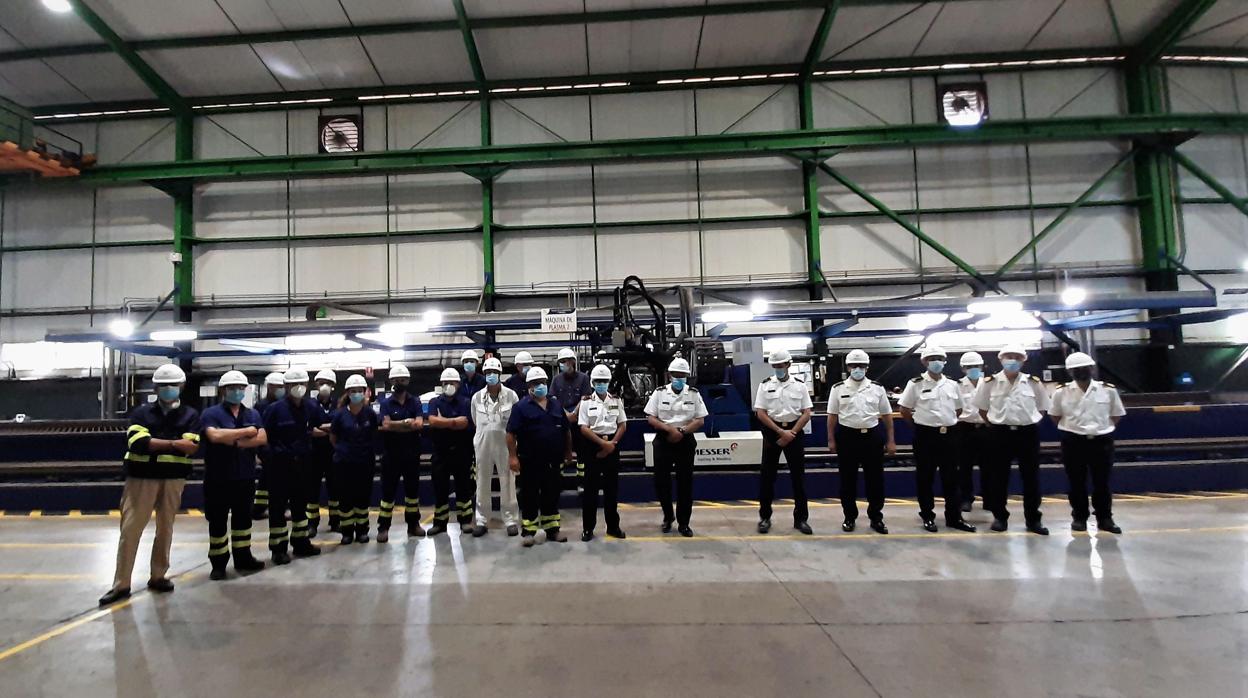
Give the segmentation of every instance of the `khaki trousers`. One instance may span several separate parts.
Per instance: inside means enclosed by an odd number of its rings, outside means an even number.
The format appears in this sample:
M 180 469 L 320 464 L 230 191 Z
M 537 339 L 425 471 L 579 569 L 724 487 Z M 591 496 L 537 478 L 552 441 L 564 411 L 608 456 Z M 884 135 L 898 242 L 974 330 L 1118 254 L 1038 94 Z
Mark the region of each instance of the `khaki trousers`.
M 119 546 L 117 556 L 114 589 L 130 589 L 131 577 L 141 537 L 154 511 L 156 514 L 156 533 L 152 549 L 149 579 L 154 580 L 164 578 L 170 566 L 170 554 L 175 516 L 180 506 L 185 479 L 158 479 L 126 477 L 120 505 L 121 518 Z

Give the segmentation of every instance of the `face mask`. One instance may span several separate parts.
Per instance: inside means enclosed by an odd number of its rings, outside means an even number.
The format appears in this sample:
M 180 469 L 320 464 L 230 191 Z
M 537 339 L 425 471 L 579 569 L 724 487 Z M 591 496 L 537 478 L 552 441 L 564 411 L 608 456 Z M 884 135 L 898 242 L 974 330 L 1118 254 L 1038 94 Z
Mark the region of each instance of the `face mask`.
M 979 380 L 982 376 L 983 373 L 982 368 L 976 367 L 972 368 L 966 368 L 966 376 L 972 380 Z
M 595 393 L 601 396 L 605 396 L 608 392 L 609 383 L 604 382 L 599 383 L 594 383 L 593 386 Z
M 177 401 L 180 395 L 180 386 L 162 386 L 157 389 L 158 398 L 164 402 L 169 403 Z
M 850 378 L 856 381 L 860 381 L 864 379 L 866 375 L 866 368 L 852 368 L 850 371 Z
M 297 400 L 302 400 L 306 396 L 307 390 L 306 386 L 299 385 L 292 388 L 289 391 L 290 396 Z
M 453 396 L 456 394 L 458 385 L 454 384 L 446 384 L 443 389 L 443 394 L 447 396 Z
M 782 380 L 786 377 L 788 372 L 787 369 L 777 368 L 773 370 L 776 378 Z
M 1072 369 L 1071 373 L 1076 381 L 1089 381 L 1092 377 L 1092 370 L 1089 366 L 1080 368 Z
M 349 394 L 349 399 L 351 404 L 356 405 L 360 404 L 363 402 L 365 395 L 361 392 L 353 392 Z
M 283 388 L 275 388 L 273 395 L 273 400 L 279 400 L 284 399 L 287 391 Z
M 1023 362 L 1018 360 L 1002 360 L 1002 366 L 1005 371 L 1013 373 L 1017 372 L 1021 369 Z
M 540 384 L 531 388 L 531 394 L 536 398 L 543 398 L 547 396 L 548 392 L 548 386 L 544 384 Z
M 517 373 L 522 376 L 526 376 L 529 368 L 528 366 L 517 366 Z
M 476 369 L 476 363 L 472 362 L 468 362 L 463 364 L 463 368 L 465 373 L 471 375 L 475 373 Z
M 934 374 L 942 374 L 945 366 L 945 361 L 937 361 L 933 360 L 928 362 L 927 367 L 928 371 Z
M 671 381 L 671 385 L 674 390 L 679 391 L 683 390 L 686 386 L 688 380 L 684 378 L 677 378 L 673 377 Z
M 324 384 L 318 387 L 318 394 L 322 397 L 326 398 L 330 396 L 332 392 L 332 388 L 329 384 Z
M 398 383 L 396 382 L 393 387 L 393 392 L 397 394 L 405 393 L 408 388 L 408 383 Z
M 238 404 L 242 402 L 245 395 L 245 389 L 230 389 L 225 391 L 225 395 L 224 397 L 225 401 L 231 404 Z
M 500 377 L 497 373 L 490 373 L 486 374 L 485 378 L 487 385 L 496 385 L 499 383 Z
M 569 362 L 567 363 L 561 363 L 560 366 L 561 371 L 565 373 L 569 373 L 575 370 L 575 362 Z

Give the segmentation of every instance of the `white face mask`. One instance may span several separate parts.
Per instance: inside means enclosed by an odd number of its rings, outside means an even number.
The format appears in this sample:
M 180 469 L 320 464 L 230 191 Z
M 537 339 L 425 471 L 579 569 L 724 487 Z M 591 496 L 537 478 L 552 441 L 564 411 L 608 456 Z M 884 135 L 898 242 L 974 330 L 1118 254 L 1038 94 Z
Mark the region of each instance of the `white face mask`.
M 447 396 L 454 396 L 457 391 L 457 385 L 453 384 L 448 384 L 443 387 L 443 394 Z
M 321 397 L 329 397 L 332 392 L 332 387 L 327 384 L 323 384 L 318 388 L 318 392 Z
M 307 392 L 307 386 L 299 385 L 289 389 L 290 396 L 298 400 L 302 400 L 305 396 Z

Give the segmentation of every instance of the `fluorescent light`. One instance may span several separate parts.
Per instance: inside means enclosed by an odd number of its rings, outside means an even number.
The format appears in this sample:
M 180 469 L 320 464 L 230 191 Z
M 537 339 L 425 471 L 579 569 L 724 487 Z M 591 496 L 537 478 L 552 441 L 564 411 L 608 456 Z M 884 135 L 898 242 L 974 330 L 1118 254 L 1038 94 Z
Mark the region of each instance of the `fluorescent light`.
M 702 322 L 709 323 L 748 322 L 754 318 L 754 314 L 749 309 L 717 310 L 705 312 L 701 315 Z
M 1023 304 L 1017 301 L 996 299 L 994 300 L 983 300 L 972 302 L 967 305 L 967 312 L 977 315 L 987 314 L 1010 313 L 1022 312 Z
M 135 329 L 133 324 L 130 320 L 123 318 L 118 318 L 109 323 L 109 330 L 112 335 L 121 339 L 129 339 L 132 335 Z
M 949 318 L 949 322 L 963 322 L 972 319 L 975 314 L 968 312 L 953 313 Z
M 1083 303 L 1087 297 L 1087 292 L 1084 288 L 1076 286 L 1072 286 L 1062 290 L 1061 297 L 1062 303 L 1067 306 L 1077 306 Z
M 767 300 L 762 298 L 756 298 L 750 304 L 750 310 L 755 315 L 761 315 L 766 313 L 769 308 L 769 304 Z
M 973 327 L 978 330 L 1017 329 L 1032 329 L 1040 327 L 1040 321 L 1035 314 L 1021 310 L 1016 312 L 996 312 L 976 322 Z
M 60 13 L 64 13 L 72 11 L 72 7 L 68 1 L 69 0 L 42 0 L 42 4 L 48 9 L 54 12 Z
M 343 334 L 309 334 L 307 335 L 293 335 L 285 338 L 285 345 L 288 349 L 298 351 L 307 351 L 353 349 L 359 349 L 362 345 L 352 340 L 347 340 Z
M 155 341 L 191 341 L 196 339 L 198 335 L 197 331 L 189 329 L 184 330 L 178 329 L 172 329 L 170 330 L 159 330 L 151 332 L 149 336 L 150 340 Z
M 427 332 L 429 328 L 426 323 L 419 321 L 393 321 L 384 323 L 379 328 L 379 333 L 387 335 L 399 335 L 411 333 L 422 333 Z
M 429 327 L 434 327 L 440 325 L 443 320 L 443 314 L 441 311 L 434 309 L 429 309 L 422 314 L 423 323 Z
M 907 327 L 910 332 L 921 332 L 931 327 L 940 325 L 948 319 L 948 315 L 943 313 L 916 313 L 907 316 Z
M 1245 259 L 1242 263 L 1241 268 L 1246 272 L 1248 272 L 1248 259 Z
M 810 346 L 810 339 L 805 337 L 772 337 L 763 339 L 763 349 L 765 353 L 772 353 L 781 349 L 789 351 L 804 351 Z
M 947 349 L 956 348 L 965 348 L 974 349 L 986 346 L 1003 346 L 1007 344 L 1018 344 L 1026 348 L 1035 348 L 1040 346 L 1043 335 L 1042 331 L 1038 329 L 999 329 L 994 330 L 960 331 L 942 332 L 931 336 L 928 341 Z
M 1226 320 L 1227 335 L 1235 342 L 1248 342 L 1248 312 L 1244 312 L 1230 317 Z
M 401 347 L 405 345 L 405 339 L 403 334 L 399 333 L 388 333 L 377 332 L 375 333 L 359 333 L 354 335 L 359 339 L 384 345 L 393 348 Z M 404 352 L 400 350 L 397 359 L 402 360 Z

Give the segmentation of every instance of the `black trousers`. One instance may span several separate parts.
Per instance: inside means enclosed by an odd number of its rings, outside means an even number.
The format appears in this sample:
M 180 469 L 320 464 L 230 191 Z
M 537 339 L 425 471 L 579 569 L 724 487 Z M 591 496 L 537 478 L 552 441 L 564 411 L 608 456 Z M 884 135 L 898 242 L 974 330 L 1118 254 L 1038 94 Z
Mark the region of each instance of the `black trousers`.
M 1041 498 L 1039 483 L 1039 439 L 1037 426 L 1033 424 L 1021 426 L 992 425 L 990 429 L 991 443 L 988 458 L 987 478 L 984 487 L 985 502 L 994 517 L 1003 521 L 1008 520 L 1007 499 L 1012 461 L 1017 460 L 1023 487 L 1024 511 L 1025 521 L 1030 525 L 1040 523 L 1042 517 L 1040 508 Z
M 693 465 L 696 449 L 696 437 L 691 433 L 687 433 L 679 442 L 671 443 L 662 435 L 657 435 L 653 442 L 654 468 L 656 495 L 661 505 L 665 522 L 676 521 L 679 526 L 688 526 L 691 518 L 693 494 Z M 674 470 L 676 481 L 676 509 L 673 513 L 672 492 L 672 474 Z
M 1087 484 L 1089 472 L 1092 480 L 1092 508 L 1098 520 L 1112 518 L 1112 497 L 1110 482 L 1113 459 L 1114 443 L 1112 435 L 1097 436 L 1090 438 L 1062 431 L 1061 448 L 1063 464 L 1069 480 L 1069 500 L 1074 520 L 1085 521 L 1090 517 Z
M 241 480 L 205 479 L 203 484 L 204 510 L 208 524 L 210 544 L 209 559 L 214 569 L 224 569 L 233 551 L 236 561 L 251 559 L 251 510 L 254 500 L 254 479 Z
M 794 499 L 793 519 L 796 525 L 808 520 L 808 502 L 804 484 L 805 464 L 805 451 L 804 434 L 799 433 L 788 445 L 781 447 L 778 443 L 779 435 L 771 429 L 763 429 L 762 459 L 760 476 L 759 511 L 760 520 L 771 519 L 775 485 L 779 468 L 779 459 L 782 451 L 787 462 Z M 796 422 L 777 423 L 784 430 L 791 429 Z
M 268 508 L 269 501 L 269 491 L 266 472 L 267 470 L 266 459 L 258 458 L 254 483 L 255 490 L 253 506 L 257 513 Z
M 585 487 L 586 469 L 590 459 L 596 454 L 597 448 L 581 434 L 579 426 L 576 421 L 572 421 L 569 426 L 572 437 L 573 450 L 576 457 L 576 475 L 578 487 Z
M 914 453 L 917 496 L 922 520 L 931 521 L 935 520 L 933 483 L 939 470 L 944 504 L 944 517 L 947 524 L 961 520 L 961 501 L 958 478 L 958 437 L 956 426 L 941 428 L 915 424 L 913 447 Z
M 835 428 L 840 486 L 840 498 L 845 520 L 856 520 L 859 512 L 856 499 L 858 471 L 863 473 L 868 504 L 868 516 L 871 521 L 882 520 L 884 502 L 883 457 L 886 438 L 880 425 L 870 429 L 858 429 L 846 427 L 838 423 Z
M 543 461 L 521 457 L 521 471 L 517 476 L 518 497 L 522 520 L 523 534 L 527 536 L 535 535 L 538 528 L 557 533 L 561 526 L 561 517 L 558 506 L 562 487 L 562 460 Z
M 375 467 L 374 460 L 370 457 L 367 461 L 347 462 L 335 463 L 335 479 L 339 492 L 339 504 L 338 511 L 340 532 L 345 533 L 352 532 L 356 535 L 368 534 L 369 528 L 369 511 Z
M 405 512 L 404 519 L 407 524 L 418 524 L 421 519 L 419 507 L 419 446 L 412 451 L 403 451 L 387 450 L 382 457 L 380 506 L 378 522 L 378 530 L 384 531 L 390 528 L 397 496 L 400 478 L 403 482 Z
M 434 522 L 444 524 L 449 521 L 450 513 L 449 499 L 451 490 L 451 478 L 454 477 L 454 485 L 457 519 L 461 525 L 472 525 L 474 517 L 475 483 L 472 474 L 474 458 L 474 451 L 471 444 L 464 446 L 440 447 L 435 448 L 432 463 L 432 476 L 435 493 Z
M 597 450 L 591 445 L 587 445 L 584 451 L 585 472 L 584 489 L 582 496 L 582 527 L 584 531 L 593 532 L 597 523 L 598 495 L 600 488 L 603 495 L 602 501 L 604 517 L 608 531 L 618 530 L 620 521 L 618 511 L 618 492 L 620 459 L 618 448 L 603 458 L 597 457 Z
M 269 522 L 269 549 L 275 552 L 285 552 L 291 539 L 307 541 L 309 531 L 306 516 L 306 488 L 308 460 L 302 457 L 273 455 L 269 459 L 268 478 L 270 491 Z M 290 510 L 290 526 L 287 522 L 286 511 Z
M 327 499 L 326 503 L 330 512 L 331 524 L 340 517 L 337 512 L 348 508 L 341 505 L 341 495 L 338 477 L 339 470 L 333 460 L 333 450 L 326 437 L 323 444 L 317 439 L 313 439 L 313 451 L 308 460 L 308 467 L 306 473 L 306 492 L 304 496 L 306 514 L 311 530 L 315 531 L 319 526 L 320 519 L 322 482 L 324 482 Z
M 988 425 L 963 422 L 957 424 L 958 438 L 958 477 L 959 493 L 964 503 L 972 503 L 975 498 L 973 471 L 978 465 L 981 479 L 979 491 L 981 498 L 985 492 L 984 488 L 986 456 L 991 448 Z

